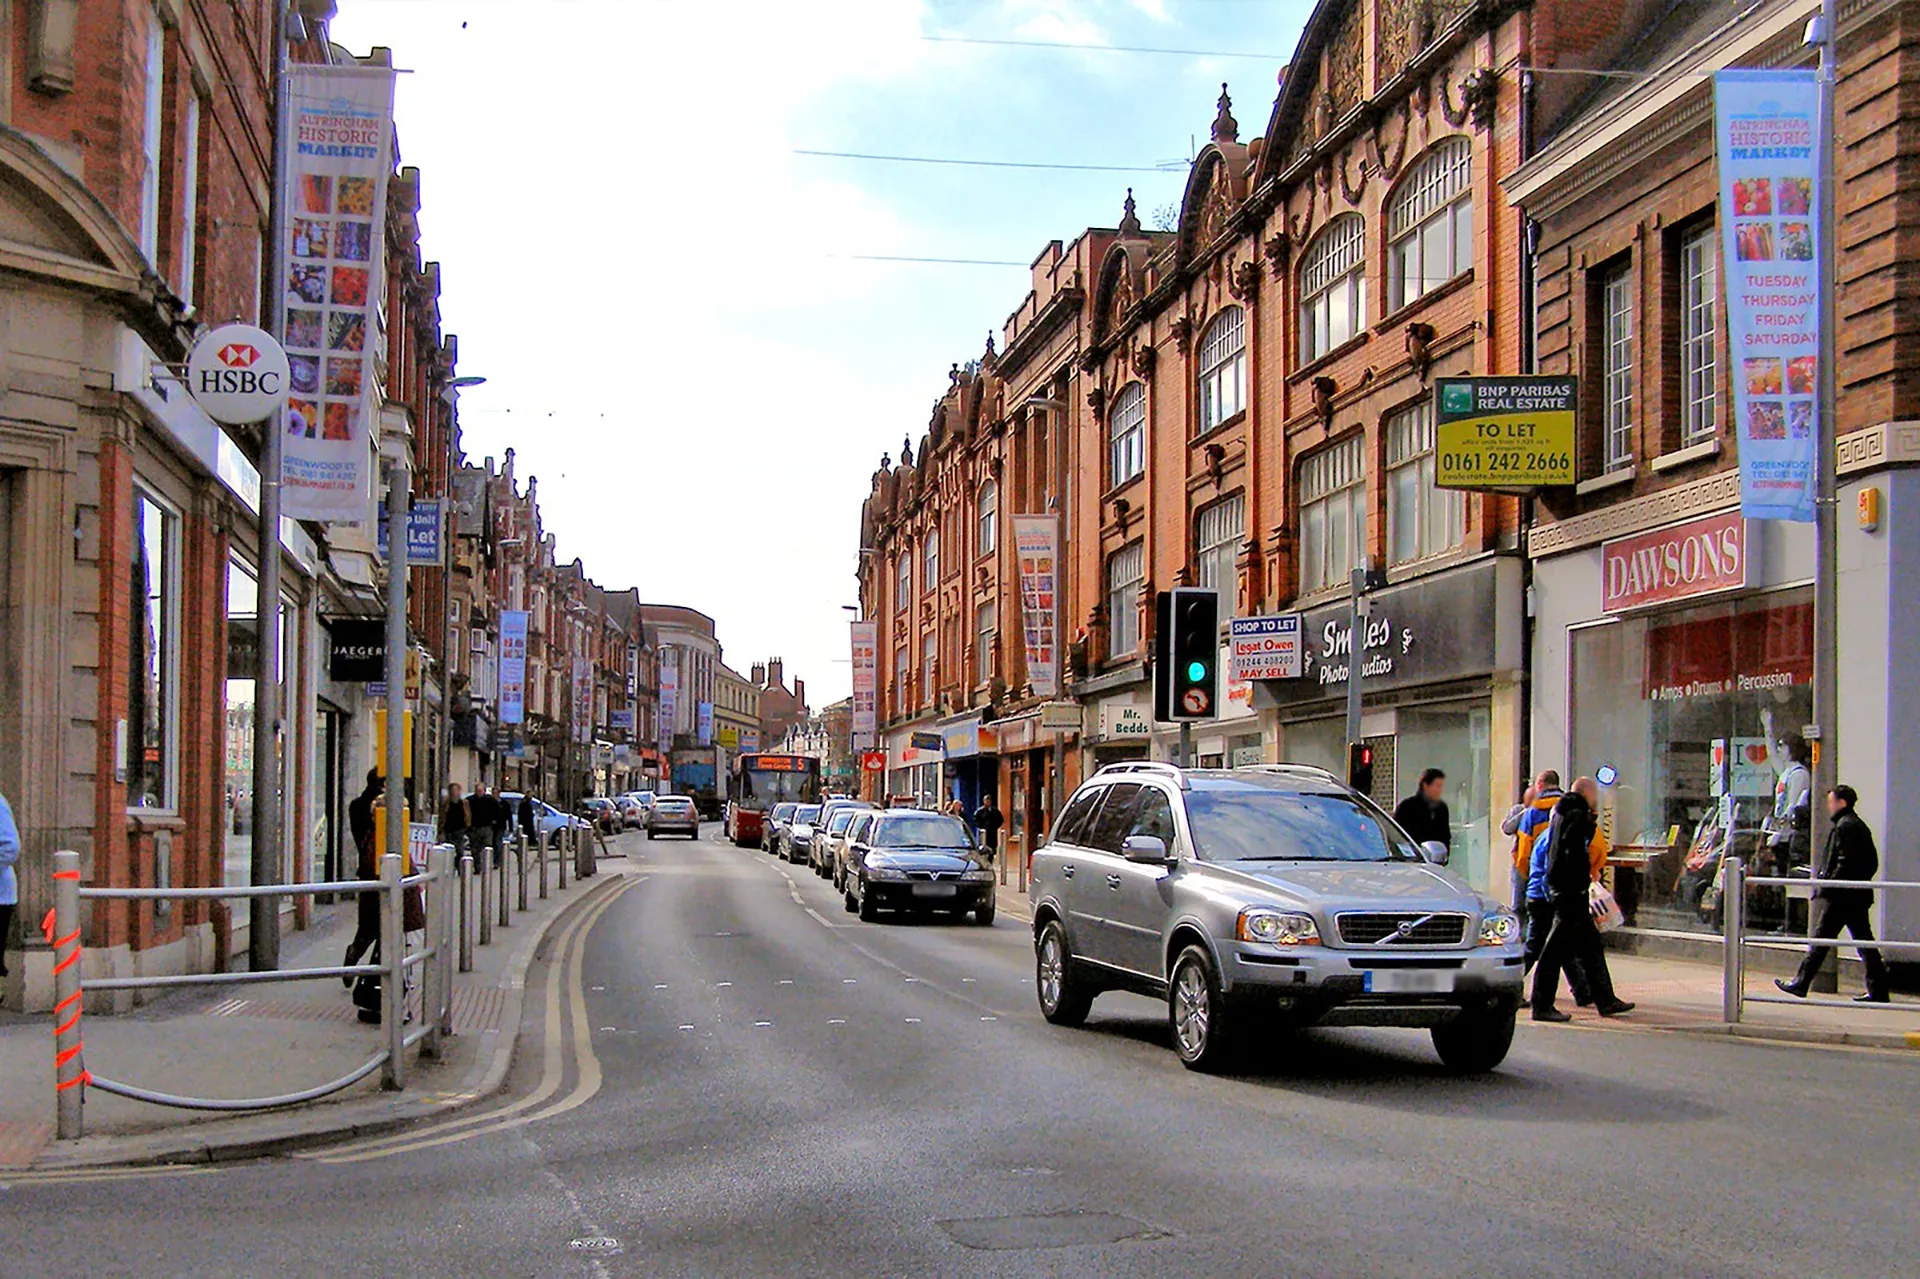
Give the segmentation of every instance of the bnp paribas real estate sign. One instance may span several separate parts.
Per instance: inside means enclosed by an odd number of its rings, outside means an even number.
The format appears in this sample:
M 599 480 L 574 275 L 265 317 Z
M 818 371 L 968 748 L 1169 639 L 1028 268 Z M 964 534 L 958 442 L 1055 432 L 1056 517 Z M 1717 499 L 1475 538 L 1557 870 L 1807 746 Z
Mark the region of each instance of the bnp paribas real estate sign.
M 1436 379 L 1436 484 L 1445 489 L 1523 491 L 1575 483 L 1577 378 L 1570 376 L 1518 376 Z

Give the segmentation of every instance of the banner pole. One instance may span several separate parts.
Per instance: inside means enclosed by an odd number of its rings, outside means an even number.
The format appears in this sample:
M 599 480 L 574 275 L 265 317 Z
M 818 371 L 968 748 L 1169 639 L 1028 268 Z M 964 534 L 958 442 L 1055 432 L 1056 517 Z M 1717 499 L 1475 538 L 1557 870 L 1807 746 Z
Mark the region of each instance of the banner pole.
M 1811 847 L 1823 848 L 1829 822 L 1824 798 L 1838 778 L 1838 651 L 1837 550 L 1837 181 L 1835 115 L 1839 0 L 1824 0 L 1819 25 L 1820 56 L 1817 77 L 1817 135 L 1819 187 L 1817 206 L 1819 336 L 1817 362 L 1817 442 L 1816 457 L 1813 719 L 1819 735 L 1814 747 Z

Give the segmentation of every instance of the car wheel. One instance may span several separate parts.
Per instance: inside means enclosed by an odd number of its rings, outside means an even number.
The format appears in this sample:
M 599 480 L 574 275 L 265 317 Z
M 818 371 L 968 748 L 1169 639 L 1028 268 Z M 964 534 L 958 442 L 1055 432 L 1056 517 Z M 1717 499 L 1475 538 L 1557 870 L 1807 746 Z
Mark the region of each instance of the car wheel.
M 1452 1021 L 1432 1028 L 1431 1033 L 1435 1049 L 1443 1064 L 1453 1073 L 1468 1074 L 1489 1072 L 1503 1062 L 1510 1049 L 1515 1030 L 1516 1009 L 1484 1010 L 1462 1014 Z
M 1197 945 L 1183 949 L 1175 963 L 1169 987 L 1169 1017 L 1176 1049 L 1184 1065 L 1195 1071 L 1210 1072 L 1223 1068 L 1229 1055 L 1232 1029 L 1213 964 L 1205 951 Z
M 842 886 L 843 908 L 846 913 L 855 913 L 858 909 L 858 905 L 849 882 Z
M 996 913 L 996 906 L 991 904 L 975 908 L 973 914 L 975 924 L 982 927 L 989 927 L 993 925 Z
M 1078 1026 L 1085 1021 L 1096 993 L 1084 979 L 1076 974 L 1071 950 L 1064 927 L 1058 919 L 1049 919 L 1036 939 L 1036 990 L 1043 1016 L 1050 1023 L 1063 1026 Z
M 870 894 L 864 890 L 859 893 L 857 912 L 859 919 L 866 922 L 874 922 L 878 916 L 878 911 Z

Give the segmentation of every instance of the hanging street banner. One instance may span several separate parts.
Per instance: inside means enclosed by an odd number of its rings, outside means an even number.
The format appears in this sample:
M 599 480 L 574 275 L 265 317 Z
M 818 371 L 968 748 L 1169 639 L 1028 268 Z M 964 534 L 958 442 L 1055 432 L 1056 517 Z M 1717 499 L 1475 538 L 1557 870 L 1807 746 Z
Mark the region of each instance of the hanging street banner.
M 499 616 L 500 654 L 498 672 L 498 717 L 501 724 L 509 725 L 523 723 L 525 718 L 525 685 L 527 646 L 528 612 L 519 610 L 503 610 Z
M 1814 211 L 1820 207 L 1822 179 L 1816 145 L 1817 87 L 1813 70 L 1722 70 L 1715 75 L 1716 136 L 1727 321 L 1743 516 L 1811 523 L 1814 519 L 1818 432 L 1816 426 L 1821 304 L 1820 255 Z
M 677 651 L 670 648 L 661 652 L 657 694 L 657 735 L 659 749 L 671 750 L 676 724 L 678 680 Z
M 407 563 L 411 566 L 440 566 L 445 564 L 443 501 L 437 498 L 417 498 L 410 503 L 407 519 Z M 378 557 L 384 562 L 389 555 L 389 517 L 385 504 L 378 506 L 376 541 Z
M 1527 490 L 1575 483 L 1577 379 L 1569 375 L 1436 379 L 1436 485 L 1442 488 L 1472 490 Z
M 1056 630 L 1056 602 L 1058 550 L 1058 522 L 1055 516 L 1015 516 L 1013 522 L 1022 606 L 1027 681 L 1034 697 L 1053 698 L 1058 692 L 1058 646 Z
M 572 708 L 572 735 L 574 741 L 584 743 L 592 740 L 593 696 L 592 664 L 587 657 L 577 656 L 573 659 L 571 686 Z
M 369 441 L 378 307 L 385 279 L 382 242 L 387 183 L 392 167 L 393 69 L 384 67 L 300 64 L 286 73 L 294 127 L 288 162 L 287 239 L 281 246 L 287 311 L 283 344 L 287 350 L 289 397 L 284 418 L 283 509 L 287 518 L 356 523 L 367 519 L 374 451 Z
M 700 746 L 707 746 L 713 743 L 714 720 L 713 715 L 713 703 L 699 700 L 696 704 L 696 731 L 697 741 Z
M 856 621 L 851 624 L 852 689 L 852 712 L 851 731 L 855 746 L 871 744 L 877 731 L 877 622 Z

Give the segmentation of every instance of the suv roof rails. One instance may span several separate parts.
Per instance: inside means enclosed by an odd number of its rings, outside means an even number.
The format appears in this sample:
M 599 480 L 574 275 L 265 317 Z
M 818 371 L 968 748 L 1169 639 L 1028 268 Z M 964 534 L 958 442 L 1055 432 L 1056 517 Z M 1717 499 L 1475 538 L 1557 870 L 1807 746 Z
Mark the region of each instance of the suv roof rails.
M 1232 771 L 1245 771 L 1265 773 L 1284 776 L 1295 776 L 1339 784 L 1339 779 L 1328 770 L 1315 766 L 1290 763 L 1263 763 L 1239 766 Z
M 1179 782 L 1183 790 L 1190 789 L 1184 770 L 1173 764 L 1159 761 L 1122 761 L 1104 765 L 1097 770 L 1095 776 L 1112 773 L 1140 772 L 1153 774 L 1170 778 Z

